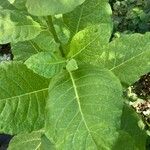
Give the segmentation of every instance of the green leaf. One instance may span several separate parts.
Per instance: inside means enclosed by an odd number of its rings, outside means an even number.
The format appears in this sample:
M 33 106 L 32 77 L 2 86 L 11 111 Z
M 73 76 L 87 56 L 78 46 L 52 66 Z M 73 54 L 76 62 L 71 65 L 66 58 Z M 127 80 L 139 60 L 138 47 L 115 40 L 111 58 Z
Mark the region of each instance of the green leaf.
M 55 42 L 52 36 L 49 32 L 41 32 L 37 37 L 31 40 L 22 42 L 14 43 L 11 44 L 12 48 L 12 51 L 14 56 L 14 60 L 24 61 L 28 59 L 31 56 L 35 54 L 43 51 L 44 52 L 53 52 L 58 51 L 58 49 L 59 45 Z
M 92 63 L 93 60 L 95 63 L 95 58 L 97 58 L 103 51 L 103 47 L 107 44 L 108 44 L 111 33 L 109 29 L 110 29 L 110 26 L 106 24 L 99 24 L 101 25 L 96 25 L 90 26 L 79 32 L 74 36 L 71 42 L 70 47 L 70 51 L 68 55 L 68 58 L 77 58 L 75 59 L 82 61 L 80 62 L 85 62 Z
M 50 150 L 54 149 L 53 146 L 49 140 L 45 137 L 41 131 L 37 131 L 37 132 L 28 133 L 24 134 L 19 134 L 16 136 L 14 136 L 9 145 L 8 150 Z
M 52 15 L 61 14 L 71 11 L 76 7 L 84 2 L 86 0 L 75 0 L 77 1 L 71 0 L 44 0 L 40 1 L 42 0 L 27 0 L 26 6 L 30 14 L 31 13 L 32 15 L 39 16 L 43 16 Z
M 49 81 L 33 73 L 33 72 L 26 68 L 26 66 L 18 62 L 14 62 L 12 63 L 1 63 L 0 66 L 0 90 L 1 88 L 0 97 L 0 132 L 3 133 L 16 134 L 22 132 L 29 132 L 42 128 L 44 123 L 45 117 L 44 112 L 45 114 L 45 100 L 47 96 L 47 92 Z
M 14 7 L 10 4 L 8 0 L 0 0 L 0 6 L 5 9 L 14 9 Z
M 136 146 L 138 149 L 139 150 L 146 150 L 145 144 L 146 146 L 146 141 L 147 137 L 146 132 L 139 128 L 138 123 L 139 120 L 140 122 L 140 119 L 137 114 L 136 114 L 134 110 L 133 110 L 127 106 L 125 105 L 123 109 L 122 119 L 121 124 L 121 128 L 122 130 L 127 132 L 132 138 L 133 142 Z
M 67 70 L 69 71 L 73 71 L 78 69 L 78 65 L 75 59 L 72 59 L 68 61 L 66 67 Z
M 90 25 L 94 25 L 104 23 L 109 24 L 111 28 L 108 29 L 111 30 L 112 30 L 112 24 L 111 15 L 112 13 L 111 8 L 108 2 L 108 0 L 86 0 L 82 5 L 77 7 L 76 9 L 69 13 L 62 16 L 64 16 L 64 20 L 69 29 L 70 29 L 71 33 L 72 36 L 78 32 L 82 30 Z
M 25 4 L 26 4 L 26 0 L 8 0 L 12 5 L 19 9 L 24 10 L 26 9 Z
M 64 22 L 63 18 L 61 14 L 57 15 L 56 14 L 54 18 L 53 16 L 53 23 L 58 37 L 61 42 L 62 46 L 63 45 L 67 44 L 70 38 L 70 32 L 68 28 L 67 28 L 65 23 Z
M 142 150 L 144 149 L 139 149 L 136 147 L 134 139 L 131 137 L 133 136 L 131 136 L 126 132 L 121 130 L 119 133 L 120 133 L 117 141 L 115 144 L 115 145 L 112 150 Z M 135 142 L 140 142 L 138 141 L 137 141 Z
M 121 116 L 123 103 L 121 99 L 122 91 L 121 86 L 117 78 L 109 71 L 105 69 L 99 69 L 95 67 L 87 66 L 80 66 L 78 70 L 71 72 L 66 71 L 60 74 L 52 80 L 49 89 L 49 98 L 47 102 L 47 107 L 46 134 L 55 144 L 57 149 L 88 149 L 92 150 L 99 149 L 111 149 L 115 142 L 118 137 L 117 129 L 119 129 L 120 124 L 119 119 Z
M 50 78 L 59 73 L 62 69 L 65 64 L 66 60 L 60 57 L 58 57 L 51 53 L 46 52 L 42 52 L 37 54 L 36 54 L 30 57 L 25 63 L 29 69 L 33 70 L 36 73 L 47 78 Z
M 140 76 L 150 71 L 150 39 L 150 33 L 146 33 L 145 35 L 140 34 L 126 35 L 111 42 L 108 46 L 108 48 L 105 48 L 103 53 L 100 57 L 100 64 L 102 64 L 101 61 L 104 63 L 105 67 L 109 68 L 111 70 L 118 76 L 121 81 L 121 82 L 125 83 L 129 85 L 133 83 L 138 80 Z
M 52 34 L 48 31 L 43 31 L 45 32 L 41 32 L 37 37 L 32 40 L 42 51 L 51 52 L 56 52 L 54 51 L 58 50 L 59 46 L 59 44 L 55 42 L 55 41 Z
M 40 25 L 36 22 L 29 16 L 25 16 L 25 15 L 20 13 L 20 11 L 11 10 L 7 10 L 1 9 L 0 12 L 0 42 L 1 44 L 10 43 L 10 42 L 15 43 L 19 41 L 23 41 L 28 40 L 35 38 L 39 33 L 40 35 L 41 30 L 42 30 Z
M 12 43 L 11 45 L 13 54 L 14 56 L 14 60 L 20 61 L 24 61 L 23 62 L 29 58 L 31 56 L 37 53 L 42 51 L 37 45 L 36 43 L 35 43 L 31 40 L 27 41 L 15 43 Z

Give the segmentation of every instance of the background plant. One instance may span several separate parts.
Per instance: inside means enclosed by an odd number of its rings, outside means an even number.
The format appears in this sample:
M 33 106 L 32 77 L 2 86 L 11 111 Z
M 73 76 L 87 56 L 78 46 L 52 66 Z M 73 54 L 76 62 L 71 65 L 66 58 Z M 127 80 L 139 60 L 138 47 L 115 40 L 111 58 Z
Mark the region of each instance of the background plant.
M 0 132 L 15 135 L 10 144 L 8 149 L 12 150 L 23 149 L 95 149 L 106 149 L 146 150 L 147 133 L 139 127 L 137 122 L 141 120 L 133 110 L 124 103 L 127 99 L 123 94 L 124 89 L 135 82 L 142 75 L 150 71 L 150 33 L 140 34 L 138 33 L 126 35 L 114 39 L 110 42 L 113 30 L 112 13 L 108 0 L 80 0 L 76 1 L 70 0 L 59 0 L 58 2 L 51 0 L 12 0 L 4 1 L 0 0 L 0 44 L 11 43 L 12 49 L 14 56 L 14 61 L 4 62 L 0 63 L 0 86 L 1 90 L 0 95 Z

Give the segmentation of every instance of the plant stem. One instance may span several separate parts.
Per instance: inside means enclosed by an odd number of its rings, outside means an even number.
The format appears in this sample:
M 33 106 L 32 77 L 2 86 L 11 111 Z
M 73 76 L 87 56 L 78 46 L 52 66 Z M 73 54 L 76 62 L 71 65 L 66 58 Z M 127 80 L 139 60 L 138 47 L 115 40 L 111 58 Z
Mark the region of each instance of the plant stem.
M 47 16 L 47 23 L 49 31 L 51 32 L 54 38 L 55 42 L 60 44 L 59 49 L 62 56 L 62 57 L 66 57 L 65 56 L 61 43 L 61 42 L 58 37 L 53 23 L 52 16 Z

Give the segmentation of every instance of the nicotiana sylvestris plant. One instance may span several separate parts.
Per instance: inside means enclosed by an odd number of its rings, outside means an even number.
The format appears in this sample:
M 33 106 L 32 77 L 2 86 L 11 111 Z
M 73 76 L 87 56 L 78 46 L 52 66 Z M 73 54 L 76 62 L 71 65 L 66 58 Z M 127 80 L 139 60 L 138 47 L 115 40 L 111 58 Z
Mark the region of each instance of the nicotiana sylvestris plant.
M 111 17 L 112 12 L 108 0 L 32 0 L 0 0 L 0 44 L 11 43 L 12 50 L 14 55 L 14 60 L 0 63 L 0 132 L 15 135 L 9 146 L 8 150 L 35 150 L 40 149 L 48 150 L 52 149 L 63 150 L 127 150 L 145 150 L 146 141 L 148 136 L 143 128 L 137 123 L 142 119 L 134 109 L 132 109 L 135 105 L 124 103 L 130 99 L 123 95 L 123 91 L 130 85 L 134 83 L 142 75 L 150 71 L 150 33 L 123 35 L 110 41 L 113 28 Z

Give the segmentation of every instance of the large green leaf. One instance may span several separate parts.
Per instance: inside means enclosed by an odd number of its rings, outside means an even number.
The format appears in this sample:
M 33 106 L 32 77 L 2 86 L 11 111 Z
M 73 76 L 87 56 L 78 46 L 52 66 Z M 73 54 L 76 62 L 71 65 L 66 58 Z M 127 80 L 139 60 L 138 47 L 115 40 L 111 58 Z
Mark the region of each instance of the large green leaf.
M 19 41 L 23 41 L 32 39 L 36 37 L 42 30 L 40 25 L 36 22 L 29 16 L 26 16 L 21 13 L 18 11 L 12 10 L 8 10 L 0 9 L 0 42 L 1 44 L 6 43 L 13 42 L 15 43 Z
M 65 64 L 66 60 L 51 53 L 46 52 L 42 52 L 37 54 L 36 54 L 30 57 L 25 63 L 29 69 L 33 70 L 36 73 L 47 78 L 51 78 L 55 75 L 59 73 L 63 68 L 63 67 Z
M 41 131 L 37 131 L 37 132 L 28 133 L 24 134 L 19 134 L 16 136 L 14 136 L 9 145 L 8 150 L 52 150 L 54 149 L 53 146 L 49 140 L 43 135 Z
M 31 131 L 36 130 L 43 127 L 44 122 L 45 118 L 44 111 L 45 113 L 45 100 L 47 96 L 47 89 L 49 82 L 49 81 L 33 73 L 33 72 L 26 68 L 26 66 L 20 63 L 15 62 L 13 63 L 1 63 L 0 66 L 0 90 L 1 88 L 0 97 L 0 132 L 14 134 L 27 131 Z
M 29 12 L 30 13 L 37 16 L 42 16 L 53 15 L 65 13 L 71 11 L 76 7 L 84 2 L 86 0 L 56 0 L 58 1 L 54 0 L 27 0 L 26 6 Z
M 100 64 L 104 63 L 105 67 L 109 68 L 111 70 L 119 77 L 121 81 L 129 85 L 133 83 L 138 80 L 141 75 L 146 73 L 150 71 L 150 33 L 146 33 L 145 35 L 140 34 L 126 35 L 113 41 L 109 44 L 107 48 L 105 47 L 104 51 L 100 57 Z
M 68 55 L 69 58 L 74 58 L 74 57 L 78 60 L 90 63 L 93 61 L 95 62 L 95 58 L 97 58 L 103 51 L 103 47 L 107 45 L 108 44 L 111 33 L 109 29 L 110 29 L 110 26 L 106 24 L 101 24 L 99 25 L 95 25 L 88 27 L 81 31 L 76 34 L 73 38 L 70 45 L 70 51 Z
M 107 23 L 112 27 L 111 15 L 112 13 L 111 8 L 108 2 L 108 0 L 87 0 L 80 6 L 79 6 L 73 11 L 69 13 L 64 15 L 64 20 L 69 29 L 70 29 L 71 33 L 72 36 L 81 30 L 82 30 L 86 27 L 90 25 L 94 25 L 102 23 Z M 110 29 L 111 31 L 111 28 Z
M 98 27 L 96 26 L 92 26 L 85 29 L 77 33 L 73 38 L 70 45 L 70 51 L 68 55 L 68 57 L 74 57 L 78 60 L 82 61 L 83 62 L 91 63 L 100 67 L 105 67 L 112 71 L 118 76 L 121 81 L 121 82 L 125 83 L 129 85 L 135 82 L 141 75 L 146 73 L 149 72 L 150 68 L 150 37 L 150 33 L 147 33 L 143 35 L 139 34 L 125 35 L 118 38 L 109 43 L 109 39 L 110 33 L 106 24 L 103 24 Z
M 119 119 L 121 115 L 123 103 L 121 99 L 122 91 L 121 86 L 118 80 L 110 71 L 103 69 L 93 68 L 90 66 L 80 66 L 79 69 L 72 72 L 63 72 L 53 79 L 50 85 L 49 90 L 49 98 L 47 102 L 47 114 L 46 129 L 47 135 L 56 145 L 57 149 L 67 150 L 74 149 L 88 149 L 92 150 L 101 149 L 111 149 L 116 141 L 118 137 L 117 129 L 119 129 L 120 124 Z

